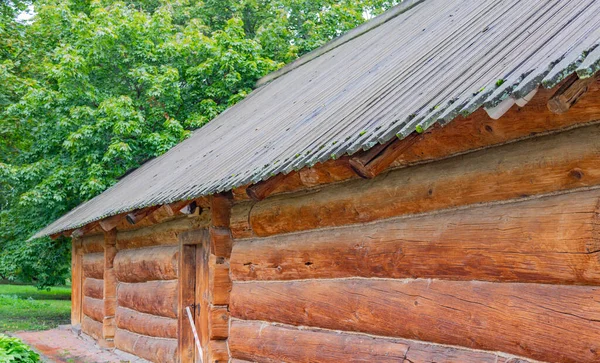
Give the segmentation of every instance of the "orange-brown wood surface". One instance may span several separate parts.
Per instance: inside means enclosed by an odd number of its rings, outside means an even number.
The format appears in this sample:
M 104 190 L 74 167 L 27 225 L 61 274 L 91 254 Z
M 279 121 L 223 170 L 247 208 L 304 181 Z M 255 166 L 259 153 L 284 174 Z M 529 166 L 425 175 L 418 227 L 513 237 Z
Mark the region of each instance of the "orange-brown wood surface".
M 116 324 L 118 328 L 123 329 L 143 335 L 164 338 L 177 338 L 177 320 L 172 318 L 161 317 L 149 314 L 142 313 L 123 307 L 118 307 L 116 313 Z
M 104 317 L 104 303 L 102 299 L 97 299 L 86 296 L 83 299 L 83 313 L 87 316 L 99 322 L 102 322 Z
M 600 287 L 468 281 L 365 279 L 348 279 L 281 282 L 257 282 L 235 283 L 232 292 L 230 307 L 232 317 L 248 320 L 264 320 L 289 324 L 368 333 L 379 335 L 405 338 L 493 351 L 500 351 L 544 361 L 559 362 L 598 362 L 600 358 Z
M 203 352 L 202 358 L 204 362 L 208 359 L 207 348 L 210 337 L 209 330 L 209 312 L 211 296 L 212 291 L 209 288 L 209 275 L 210 253 L 210 239 L 208 233 L 203 233 L 198 235 L 199 239 L 196 249 L 196 278 L 195 301 L 197 307 L 194 312 L 195 314 L 195 324 L 199 337 L 200 342 Z
M 82 266 L 83 251 L 81 239 L 74 238 L 72 239 L 71 272 L 71 325 L 81 324 L 82 316 L 82 310 L 83 288 L 84 280 Z
M 178 245 L 178 235 L 185 231 L 199 228 L 204 222 L 196 217 L 189 218 L 184 216 L 167 222 L 133 230 L 119 231 L 117 237 L 117 248 L 120 250 L 135 248 L 147 247 L 161 245 Z
M 231 193 L 226 193 L 222 194 L 216 194 L 211 197 L 211 225 L 215 227 L 229 227 L 230 218 L 231 214 L 231 207 L 233 203 L 233 197 Z
M 231 254 L 233 240 L 230 229 L 227 227 L 214 227 L 210 226 L 209 231 L 211 242 L 211 253 L 218 257 L 222 257 L 229 258 Z
M 141 312 L 166 317 L 177 318 L 178 308 L 177 300 L 178 292 L 178 284 L 176 280 L 171 280 L 167 281 L 153 281 L 141 283 L 119 283 L 117 291 L 117 300 L 119 306 L 126 307 Z
M 180 240 L 179 251 L 179 275 L 178 304 L 179 302 L 178 330 L 179 334 L 178 339 L 178 348 L 179 360 L 181 363 L 194 362 L 195 353 L 194 336 L 191 327 L 186 308 L 192 309 L 192 314 L 195 307 L 196 269 L 195 263 L 196 261 L 196 245 L 184 245 Z
M 271 197 L 255 204 L 250 213 L 250 224 L 255 235 L 264 236 L 324 227 L 367 222 L 390 217 L 425 212 L 477 203 L 504 200 L 600 184 L 600 127 L 596 125 L 498 147 L 491 151 L 487 150 L 437 162 L 393 171 L 371 180 L 357 180 L 327 187 L 318 191 L 302 192 Z
M 95 320 L 83 314 L 81 325 L 82 332 L 88 335 L 96 340 L 102 338 L 102 331 L 103 327 L 102 323 Z
M 451 346 L 395 338 L 377 337 L 360 334 L 315 329 L 276 325 L 265 322 L 255 321 L 233 320 L 231 324 L 231 333 L 228 343 L 234 361 L 240 358 L 242 362 L 250 361 L 263 363 L 288 362 L 292 363 L 307 362 L 375 362 L 432 363 L 527 363 L 527 360 L 496 352 L 480 351 Z
M 326 331 L 302 330 L 270 325 L 265 323 L 233 320 L 231 324 L 231 335 L 229 341 L 229 347 L 233 357 L 260 362 L 288 362 L 292 363 L 309 362 L 403 362 L 409 345 L 397 340 L 381 338 L 375 338 L 364 335 L 339 333 Z
M 104 272 L 103 301 L 104 305 L 103 318 L 103 340 L 102 345 L 106 347 L 114 347 L 113 340 L 116 328 L 115 317 L 117 303 L 116 295 L 117 281 L 114 269 L 114 260 L 117 253 L 116 244 L 116 239 L 117 231 L 113 229 L 104 233 L 105 237 L 104 268 Z
M 229 361 L 229 353 L 228 351 L 227 342 L 222 340 L 211 340 L 208 344 L 207 355 L 208 357 L 207 362 L 212 363 L 225 363 Z
M 175 339 L 154 338 L 130 332 L 126 330 L 117 329 L 115 336 L 115 346 L 119 349 L 130 353 L 155 363 L 175 363 L 177 360 L 176 356 L 177 346 L 177 340 Z
M 231 289 L 231 280 L 229 274 L 229 262 L 225 259 L 211 255 L 209 263 L 209 289 L 211 294 L 211 298 L 210 302 L 214 305 L 227 305 L 229 302 L 229 297 Z
M 104 273 L 104 253 L 87 253 L 83 255 L 82 260 L 83 274 L 85 278 L 91 277 L 97 279 L 103 279 Z
M 222 340 L 228 338 L 229 324 L 229 319 L 230 315 L 227 306 L 211 306 L 209 313 L 209 334 L 211 340 Z
M 159 246 L 153 247 L 119 251 L 114 261 L 114 268 L 118 280 L 122 282 L 142 282 L 154 280 L 169 280 L 177 278 L 178 268 L 178 246 Z
M 275 280 L 350 277 L 386 277 L 397 278 L 416 277 L 470 280 L 511 281 L 574 284 L 600 284 L 600 190 L 590 190 L 512 203 L 478 207 L 423 216 L 391 219 L 372 224 L 314 231 L 241 241 L 235 244 L 230 263 L 231 275 L 234 280 Z
M 500 144 L 541 133 L 582 124 L 600 119 L 600 90 L 596 82 L 587 94 L 565 114 L 558 115 L 551 112 L 547 109 L 547 101 L 560 86 L 550 90 L 540 88 L 536 96 L 524 107 L 513 107 L 498 120 L 490 119 L 484 110 L 480 109 L 466 118 L 459 117 L 444 127 L 434 129 L 396 159 L 392 166 L 406 165 L 411 163 L 437 159 L 492 145 Z
M 83 295 L 97 299 L 103 299 L 103 289 L 104 281 L 99 279 L 90 278 L 86 278 L 83 284 Z
M 230 228 L 231 232 L 234 239 L 239 239 L 253 237 L 254 235 L 251 228 L 249 221 L 249 215 L 252 208 L 255 203 L 254 201 L 245 201 L 234 204 L 231 211 Z
M 82 247 L 84 254 L 91 253 L 104 253 L 104 233 L 98 233 L 100 234 L 88 235 L 81 237 Z

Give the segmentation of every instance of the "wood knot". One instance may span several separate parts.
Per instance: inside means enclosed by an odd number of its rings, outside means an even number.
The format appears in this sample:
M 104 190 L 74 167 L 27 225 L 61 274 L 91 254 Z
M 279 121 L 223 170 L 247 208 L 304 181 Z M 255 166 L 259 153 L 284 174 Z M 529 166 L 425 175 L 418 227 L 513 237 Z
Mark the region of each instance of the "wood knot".
M 577 168 L 573 168 L 569 173 L 570 176 L 575 179 L 580 180 L 583 178 L 584 174 L 584 173 L 581 169 Z

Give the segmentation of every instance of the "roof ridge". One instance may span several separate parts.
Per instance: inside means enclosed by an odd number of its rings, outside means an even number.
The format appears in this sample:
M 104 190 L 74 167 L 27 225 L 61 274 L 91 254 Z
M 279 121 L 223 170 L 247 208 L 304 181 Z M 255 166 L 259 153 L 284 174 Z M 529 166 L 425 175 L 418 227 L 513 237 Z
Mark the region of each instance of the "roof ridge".
M 276 79 L 334 49 L 372 30 L 380 26 L 411 9 L 426 0 L 403 0 L 402 2 L 370 20 L 360 25 L 333 39 L 327 43 L 307 53 L 287 64 L 283 67 L 264 76 L 256 82 L 256 87 L 262 86 Z

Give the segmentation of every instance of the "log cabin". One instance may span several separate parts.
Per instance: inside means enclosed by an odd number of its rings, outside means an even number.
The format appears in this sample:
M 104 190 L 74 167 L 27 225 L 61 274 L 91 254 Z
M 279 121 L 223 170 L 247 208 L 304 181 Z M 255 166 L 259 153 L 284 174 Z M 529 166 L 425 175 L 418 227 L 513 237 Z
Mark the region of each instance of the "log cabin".
M 141 166 L 102 194 L 79 206 L 35 235 L 72 237 L 72 323 L 105 348 L 125 351 L 152 362 L 459 362 L 520 363 L 543 362 L 580 363 L 600 362 L 600 85 L 597 74 L 600 62 L 600 2 L 592 0 L 405 0 L 394 8 L 258 81 L 256 90 L 167 153 Z

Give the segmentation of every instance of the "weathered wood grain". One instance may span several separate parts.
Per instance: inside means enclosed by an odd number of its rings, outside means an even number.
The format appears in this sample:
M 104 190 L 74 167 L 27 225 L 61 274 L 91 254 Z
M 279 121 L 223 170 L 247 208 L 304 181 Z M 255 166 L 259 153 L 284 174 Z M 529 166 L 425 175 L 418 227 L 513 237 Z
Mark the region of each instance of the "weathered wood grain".
M 105 237 L 104 268 L 104 272 L 103 301 L 104 305 L 103 330 L 103 340 L 102 345 L 105 347 L 114 347 L 114 343 L 113 341 L 116 328 L 115 317 L 117 302 L 116 296 L 117 280 L 114 269 L 114 260 L 117 253 L 116 244 L 116 239 L 117 233 L 116 229 L 112 229 L 104 233 Z
M 206 232 L 201 239 L 201 243 L 196 246 L 196 279 L 195 302 L 199 308 L 195 309 L 195 323 L 196 329 L 199 335 L 200 342 L 203 352 L 202 358 L 205 362 L 208 358 L 207 349 L 210 338 L 209 327 L 209 310 L 212 292 L 209 287 L 210 242 Z
M 116 313 L 116 326 L 119 328 L 143 335 L 162 338 L 177 338 L 177 334 L 178 328 L 176 319 L 157 316 L 138 312 L 134 310 L 122 307 L 118 307 Z
M 209 281 L 210 301 L 213 305 L 227 305 L 229 302 L 229 298 L 231 290 L 231 280 L 229 274 L 229 263 L 226 259 L 212 255 L 211 254 L 209 264 L 209 271 L 208 275 Z
M 91 277 L 97 279 L 103 279 L 104 273 L 104 253 L 87 253 L 83 255 L 82 260 L 83 274 L 85 278 Z
M 211 226 L 216 227 L 229 227 L 231 212 L 231 208 L 233 204 L 233 196 L 231 192 L 226 193 L 218 194 L 211 196 L 211 212 Z
M 119 349 L 156 363 L 175 363 L 177 360 L 176 350 L 177 352 L 177 340 L 175 339 L 154 338 L 130 332 L 126 330 L 117 329 L 115 336 L 115 346 Z
M 119 251 L 114 260 L 114 268 L 117 279 L 122 282 L 142 282 L 154 280 L 169 280 L 177 278 L 178 268 L 178 246 L 158 246 L 152 247 Z
M 386 336 L 405 338 L 493 351 L 501 351 L 543 361 L 580 363 L 597 362 L 600 358 L 600 287 L 531 284 L 425 280 L 340 279 L 315 281 L 234 283 L 230 307 L 232 317 L 248 320 L 260 320 L 340 330 L 354 331 Z M 560 344 L 547 344 L 555 341 L 560 336 Z
M 82 245 L 82 249 L 84 254 L 93 253 L 104 253 L 104 236 L 103 232 L 98 234 L 84 236 L 80 238 Z
M 178 351 L 180 363 L 190 363 L 194 362 L 195 350 L 194 336 L 191 328 L 189 319 L 185 309 L 189 307 L 193 310 L 195 308 L 196 268 L 195 264 L 196 260 L 196 245 L 185 245 L 180 240 L 179 251 L 179 266 L 178 309 Z
M 83 284 L 83 295 L 97 299 L 103 299 L 103 294 L 104 284 L 103 280 L 91 278 L 86 278 Z
M 231 334 L 228 342 L 232 357 L 261 362 L 288 362 L 292 363 L 309 362 L 403 362 L 409 346 L 397 340 L 382 338 L 375 338 L 364 335 L 302 329 L 302 330 L 278 326 L 252 321 L 233 320 L 231 324 Z
M 255 203 L 254 201 L 245 201 L 234 204 L 232 208 L 230 220 L 230 228 L 233 238 L 236 239 L 249 238 L 254 236 L 252 229 L 249 222 L 249 215 L 252 208 Z
M 104 312 L 104 303 L 102 299 L 97 299 L 86 296 L 84 296 L 83 301 L 83 313 L 87 316 L 99 322 L 103 322 Z
M 77 324 L 81 324 L 82 318 L 82 310 L 83 288 L 84 280 L 82 266 L 83 251 L 81 239 L 74 238 L 72 239 L 71 254 L 71 281 L 72 285 L 71 290 L 71 325 L 76 326 Z
M 178 312 L 177 295 L 178 297 L 178 284 L 176 280 L 171 280 L 167 281 L 153 281 L 141 283 L 119 283 L 117 291 L 117 297 L 118 305 L 132 309 L 141 312 L 166 317 L 177 318 Z
M 192 218 L 182 217 L 159 224 L 153 225 L 143 228 L 133 230 L 119 231 L 117 237 L 117 247 L 119 250 L 164 245 L 178 245 L 178 235 L 185 231 L 199 228 L 201 221 L 197 218 Z
M 362 334 L 330 331 L 327 330 L 276 325 L 265 322 L 237 320 L 231 322 L 231 333 L 228 345 L 234 361 L 246 362 L 250 361 L 267 363 L 284 362 L 294 363 L 303 362 L 375 362 L 432 363 L 526 363 L 531 361 L 501 353 L 476 350 L 397 338 L 375 337 Z
M 95 320 L 83 314 L 81 325 L 82 332 L 86 334 L 96 340 L 102 338 L 102 331 L 103 327 L 102 323 Z
M 210 226 L 209 231 L 211 242 L 211 253 L 219 257 L 229 258 L 231 254 L 233 240 L 230 228 L 224 227 L 214 227 Z
M 275 196 L 256 203 L 250 212 L 250 224 L 257 237 L 324 227 L 361 223 L 397 216 L 426 212 L 478 203 L 497 201 L 560 191 L 600 184 L 600 126 L 596 125 L 498 147 L 492 152 L 477 152 L 438 162 L 392 171 L 370 180 L 356 180 L 313 191 Z
M 229 333 L 229 321 L 230 315 L 227 306 L 211 306 L 209 313 L 209 335 L 211 340 L 223 340 L 228 338 Z
M 590 190 L 507 204 L 475 207 L 470 209 L 409 218 L 397 218 L 371 224 L 252 239 L 236 243 L 230 261 L 231 277 L 235 280 L 277 280 L 348 277 L 437 278 L 468 280 L 514 281 L 566 284 L 600 284 L 600 190 Z
M 229 354 L 227 344 L 227 342 L 223 340 L 212 340 L 208 342 L 207 357 L 208 355 L 207 363 L 225 363 L 229 361 Z
M 561 114 L 566 112 L 584 96 L 588 91 L 590 85 L 598 80 L 598 76 L 591 77 L 583 79 L 579 79 L 577 75 L 573 74 L 565 80 L 561 86 L 548 101 L 547 106 L 550 111 L 554 113 Z

